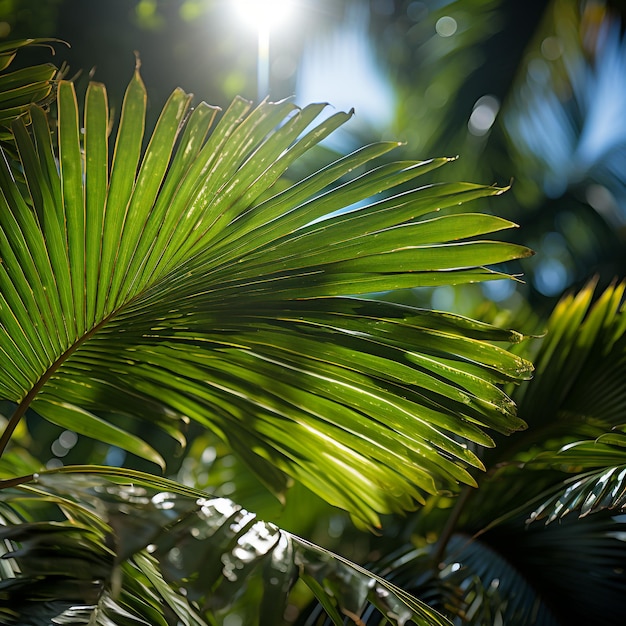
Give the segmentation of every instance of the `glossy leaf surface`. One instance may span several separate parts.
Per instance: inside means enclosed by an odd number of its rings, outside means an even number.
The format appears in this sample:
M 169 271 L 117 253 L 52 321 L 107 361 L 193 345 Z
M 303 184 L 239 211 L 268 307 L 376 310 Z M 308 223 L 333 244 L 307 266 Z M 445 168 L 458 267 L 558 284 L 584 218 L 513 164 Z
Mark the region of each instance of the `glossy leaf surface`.
M 0 576 L 0 613 L 5 624 L 88 624 L 124 626 L 131 624 L 183 624 L 191 626 L 220 623 L 225 611 L 242 596 L 254 602 L 248 588 L 257 580 L 262 581 L 263 590 L 259 606 L 249 605 L 250 624 L 280 624 L 290 590 L 298 578 L 329 606 L 332 614 L 358 616 L 369 600 L 394 624 L 418 624 L 441 626 L 449 623 L 430 608 L 383 579 L 322 548 L 261 521 L 226 498 L 211 498 L 202 492 L 136 472 L 91 467 L 40 474 L 22 486 L 22 492 L 4 492 L 2 506 L 5 513 L 0 533 L 5 545 Z M 33 512 L 44 503 L 53 504 L 65 513 L 65 521 L 53 522 L 40 521 L 19 523 L 15 511 Z

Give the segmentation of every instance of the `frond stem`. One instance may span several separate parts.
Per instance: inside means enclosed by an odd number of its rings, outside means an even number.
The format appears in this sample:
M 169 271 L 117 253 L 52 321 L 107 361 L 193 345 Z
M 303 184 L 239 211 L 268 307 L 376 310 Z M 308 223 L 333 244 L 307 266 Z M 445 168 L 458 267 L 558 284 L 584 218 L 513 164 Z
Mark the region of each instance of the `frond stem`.
M 0 490 L 8 488 L 15 487 L 34 481 L 35 475 L 31 473 L 30 475 L 24 476 L 19 477 L 10 479 L 0 480 Z
M 432 559 L 435 566 L 441 561 L 447 545 L 456 527 L 458 521 L 463 511 L 468 500 L 474 491 L 474 488 L 465 484 L 457 498 L 454 506 L 438 539 L 436 547 L 434 551 Z
M 116 312 L 113 312 L 106 317 L 89 331 L 83 335 L 73 344 L 50 366 L 33 386 L 28 393 L 20 403 L 9 420 L 5 429 L 0 437 L 0 457 L 2 457 L 5 449 L 20 421 L 39 392 L 45 384 L 62 365 L 81 345 L 95 334 L 101 327 L 107 323 Z

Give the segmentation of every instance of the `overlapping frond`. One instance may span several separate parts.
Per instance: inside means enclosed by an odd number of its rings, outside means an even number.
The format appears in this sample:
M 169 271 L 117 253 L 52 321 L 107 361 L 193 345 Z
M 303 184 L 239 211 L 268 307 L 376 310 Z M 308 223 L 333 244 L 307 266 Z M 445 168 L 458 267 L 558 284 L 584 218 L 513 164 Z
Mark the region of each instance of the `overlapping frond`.
M 49 45 L 51 41 L 42 39 L 27 39 L 23 40 L 7 41 L 0 43 L 0 142 L 10 141 L 12 137 L 8 129 L 11 123 L 17 118 L 24 117 L 28 120 L 31 107 L 35 102 L 40 106 L 46 106 L 54 97 L 54 87 L 55 81 L 59 76 L 59 70 L 52 64 L 48 63 L 12 70 L 10 66 L 19 50 L 29 46 L 40 45 Z
M 595 284 L 591 283 L 577 294 L 566 296 L 556 307 L 550 319 L 546 336 L 542 342 L 536 359 L 537 378 L 519 391 L 521 411 L 530 423 L 542 427 L 543 442 L 529 442 L 533 452 L 523 455 L 530 471 L 545 470 L 552 471 L 552 486 L 546 489 L 545 499 L 530 513 L 530 519 L 544 519 L 549 523 L 574 511 L 583 516 L 604 509 L 619 511 L 624 510 L 624 489 L 626 473 L 625 441 L 623 420 L 626 407 L 626 319 L 623 301 L 625 284 L 614 285 L 605 290 L 592 305 Z M 555 470 L 571 474 L 566 479 L 554 482 Z
M 137 624 L 201 626 L 218 623 L 231 606 L 244 598 L 250 625 L 269 626 L 283 623 L 283 612 L 295 581 L 299 579 L 323 602 L 334 624 L 341 624 L 344 616 L 359 616 L 367 602 L 373 602 L 392 624 L 415 624 L 441 626 L 449 623 L 433 610 L 385 580 L 336 555 L 262 521 L 225 498 L 209 498 L 204 493 L 141 473 L 90 467 L 66 473 L 44 473 L 21 487 L 21 491 L 3 492 L 1 536 L 4 542 L 0 573 L 0 615 L 4 624 L 89 624 L 101 626 L 128 626 Z M 16 511 L 27 511 L 32 517 L 44 502 L 63 510 L 65 522 L 20 522 Z M 256 581 L 263 587 L 257 596 Z
M 384 573 L 385 578 L 425 601 L 450 619 L 453 624 L 477 626 L 491 624 L 556 626 L 563 623 L 593 622 L 619 625 L 623 618 L 623 597 L 625 586 L 622 564 L 626 553 L 626 545 L 623 540 L 624 522 L 611 519 L 608 515 L 598 514 L 584 519 L 568 518 L 558 524 L 525 526 L 522 515 L 478 536 L 460 529 L 452 534 L 442 551 L 438 552 L 438 542 L 417 548 L 409 544 L 375 564 L 375 570 Z M 329 626 L 333 623 L 324 613 L 321 605 L 315 602 L 297 622 L 298 626 Z M 366 626 L 383 626 L 387 617 L 370 604 L 360 618 Z M 347 618 L 343 624 L 352 624 Z
M 516 566 L 488 545 L 465 534 L 456 534 L 451 537 L 446 550 L 437 562 L 433 562 L 433 546 L 421 548 L 406 546 L 384 560 L 381 566 L 386 578 L 410 592 L 427 601 L 429 605 L 439 610 L 455 624 L 461 625 L 506 624 L 513 626 L 532 624 L 540 626 L 556 626 L 560 623 L 550 611 L 545 600 L 519 570 Z M 329 626 L 333 623 L 324 614 L 320 604 L 316 604 L 298 621 L 298 626 Z M 362 613 L 362 623 L 368 626 L 382 626 L 387 623 L 385 615 L 371 605 Z M 347 619 L 343 624 L 351 624 Z
M 551 625 L 592 621 L 618 625 L 621 621 L 625 583 L 621 566 L 626 550 L 622 537 L 623 523 L 616 523 L 606 515 L 599 515 L 580 520 L 572 517 L 559 524 L 547 526 L 539 524 L 524 527 L 522 517 L 497 527 L 476 538 L 461 533 L 451 538 L 444 557 L 445 563 L 441 577 L 459 590 L 464 600 L 463 611 L 458 613 L 458 622 L 471 624 L 498 623 L 514 625 L 536 624 Z
M 179 422 L 191 418 L 216 431 L 280 495 L 291 476 L 369 525 L 378 524 L 377 513 L 410 508 L 427 493 L 473 480 L 468 469 L 482 464 L 466 443 L 493 445 L 486 428 L 507 433 L 522 427 L 513 404 L 495 385 L 528 377 L 531 365 L 488 341 L 518 342 L 520 335 L 458 317 L 365 299 L 363 295 L 405 287 L 469 282 L 502 277 L 492 265 L 529 254 L 526 248 L 482 237 L 514 225 L 491 215 L 436 213 L 464 202 L 501 193 L 502 189 L 462 183 L 442 184 L 393 193 L 394 188 L 446 163 L 448 159 L 389 163 L 351 174 L 398 145 L 386 142 L 365 147 L 290 185 L 273 186 L 293 162 L 351 116 L 340 112 L 313 126 L 323 106 L 264 102 L 252 111 L 249 103 L 237 98 L 211 131 L 218 111 L 202 102 L 192 111 L 189 95 L 177 89 L 165 105 L 152 135 L 145 133 L 146 92 L 137 70 L 126 92 L 117 134 L 110 138 L 106 88 L 93 82 L 86 92 L 83 120 L 72 83 L 60 80 L 58 91 L 58 147 L 53 141 L 45 112 L 33 106 L 29 128 L 20 118 L 12 126 L 20 160 L 0 162 L 0 246 L 4 263 L 0 267 L 0 395 L 19 405 L 2 438 L 3 446 L 27 407 L 52 422 L 164 465 L 161 455 L 123 425 L 123 417 L 140 418 L 180 440 Z M 17 170 L 25 176 L 26 192 L 12 182 Z
M 607 288 L 592 306 L 596 282 L 592 282 L 576 294 L 570 294 L 564 297 L 555 308 L 548 323 L 545 339 L 540 340 L 540 348 L 535 360 L 537 376 L 532 383 L 519 389 L 516 395 L 522 413 L 539 421 L 545 416 L 560 414 L 565 417 L 584 419 L 593 417 L 606 425 L 616 425 L 621 421 L 626 403 L 626 388 L 623 375 L 626 361 L 624 357 L 626 320 L 623 304 L 625 285 L 621 283 Z

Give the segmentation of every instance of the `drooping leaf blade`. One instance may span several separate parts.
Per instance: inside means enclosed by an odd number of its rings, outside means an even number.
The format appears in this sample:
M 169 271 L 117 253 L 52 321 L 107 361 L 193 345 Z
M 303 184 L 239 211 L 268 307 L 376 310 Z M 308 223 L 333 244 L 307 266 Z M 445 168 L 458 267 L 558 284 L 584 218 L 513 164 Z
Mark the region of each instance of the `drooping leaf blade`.
M 359 615 L 368 600 L 375 603 L 392 624 L 448 625 L 448 620 L 378 576 L 333 553 L 264 522 L 227 499 L 209 497 L 202 492 L 145 474 L 113 468 L 86 467 L 41 473 L 23 484 L 20 491 L 3 493 L 4 506 L 22 509 L 26 514 L 37 515 L 37 504 L 43 501 L 58 505 L 65 513 L 66 521 L 52 523 L 44 521 L 16 521 L 15 515 L 3 520 L 0 535 L 8 543 L 4 559 L 11 559 L 12 568 L 1 576 L 0 596 L 8 625 L 40 614 L 50 621 L 73 618 L 71 623 L 124 626 L 137 623 L 175 623 L 162 619 L 167 615 L 166 606 L 184 624 L 195 626 L 214 623 L 214 616 L 234 602 L 258 576 L 271 588 L 273 576 L 288 573 L 292 585 L 298 577 L 325 601 L 332 615 Z M 142 602 L 132 601 L 131 590 L 140 590 Z M 53 561 L 45 558 L 52 554 L 74 555 Z M 281 615 L 283 606 L 274 606 L 274 619 Z M 15 603 L 29 594 L 29 601 L 21 606 Z M 116 584 L 115 564 L 122 570 Z M 46 602 L 54 596 L 56 603 Z M 45 590 L 43 597 L 36 590 Z

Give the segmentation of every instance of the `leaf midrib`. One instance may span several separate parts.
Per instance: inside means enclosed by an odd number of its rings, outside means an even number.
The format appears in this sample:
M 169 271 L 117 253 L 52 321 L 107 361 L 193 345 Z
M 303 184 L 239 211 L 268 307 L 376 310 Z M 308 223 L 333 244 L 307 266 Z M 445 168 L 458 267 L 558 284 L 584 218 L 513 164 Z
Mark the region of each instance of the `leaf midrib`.
M 0 458 L 2 455 L 7 445 L 20 421 L 40 391 L 53 375 L 78 349 L 112 319 L 121 309 L 117 309 L 111 313 L 79 338 L 62 353 L 46 370 L 24 397 L 9 420 L 0 438 Z

